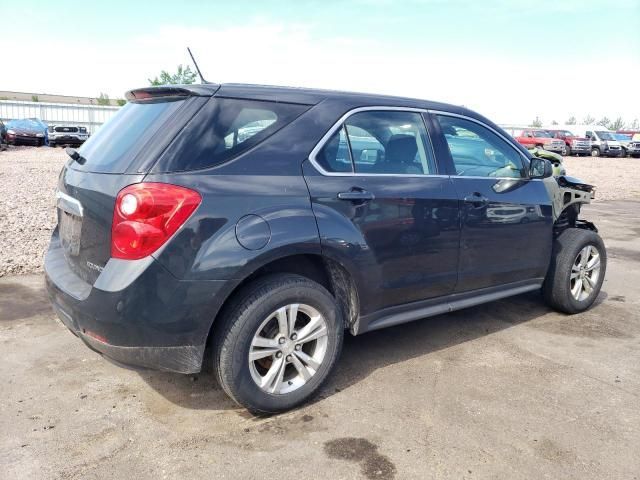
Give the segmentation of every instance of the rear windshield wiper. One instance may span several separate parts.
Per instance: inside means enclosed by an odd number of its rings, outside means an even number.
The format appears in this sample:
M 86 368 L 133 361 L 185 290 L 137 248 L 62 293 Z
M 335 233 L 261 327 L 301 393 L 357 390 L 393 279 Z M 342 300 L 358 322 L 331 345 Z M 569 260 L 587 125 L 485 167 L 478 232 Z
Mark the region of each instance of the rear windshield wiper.
M 65 151 L 69 157 L 70 157 L 79 164 L 82 165 L 86 162 L 86 160 L 78 151 L 73 148 L 69 147 L 68 146 L 65 150 Z

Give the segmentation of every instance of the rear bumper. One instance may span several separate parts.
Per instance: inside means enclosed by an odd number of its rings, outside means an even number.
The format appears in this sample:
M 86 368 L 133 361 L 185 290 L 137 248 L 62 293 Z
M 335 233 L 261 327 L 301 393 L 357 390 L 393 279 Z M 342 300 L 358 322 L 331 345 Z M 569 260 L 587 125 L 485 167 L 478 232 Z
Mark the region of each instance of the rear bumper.
M 72 317 L 58 305 L 54 304 L 54 309 L 62 323 L 91 349 L 109 359 L 127 366 L 160 370 L 182 373 L 196 373 L 200 371 L 205 346 L 146 347 L 134 346 L 121 346 L 113 345 L 87 334 L 85 328 L 80 328 Z
M 106 266 L 101 276 L 107 274 L 114 282 L 101 281 L 104 290 L 88 284 L 73 272 L 65 259 L 55 233 L 50 248 L 45 257 L 45 273 L 46 285 L 51 302 L 62 323 L 92 349 L 118 362 L 128 365 L 182 373 L 195 373 L 201 370 L 206 342 L 211 325 L 221 303 L 219 293 L 226 283 L 222 281 L 181 281 L 175 278 L 153 259 L 146 261 L 145 268 L 138 271 L 123 269 L 118 264 L 110 269 Z M 116 286 L 117 290 L 109 291 L 111 285 Z

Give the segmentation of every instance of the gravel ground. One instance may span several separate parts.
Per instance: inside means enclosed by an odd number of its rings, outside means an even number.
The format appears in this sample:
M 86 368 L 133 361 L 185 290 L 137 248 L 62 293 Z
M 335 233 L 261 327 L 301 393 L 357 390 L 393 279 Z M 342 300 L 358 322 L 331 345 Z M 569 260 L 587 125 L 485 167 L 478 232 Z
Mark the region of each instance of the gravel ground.
M 0 196 L 3 200 L 0 205 L 0 276 L 42 272 L 42 258 L 55 222 L 55 212 L 53 200 L 58 174 L 67 158 L 63 150 L 45 147 L 18 147 L 0 152 Z M 565 158 L 567 170 L 570 174 L 597 185 L 597 201 L 607 200 L 640 199 L 640 159 L 617 159 L 581 157 Z
M 54 196 L 58 175 L 67 157 L 63 150 L 45 147 L 17 147 L 0 152 L 0 231 L 0 276 L 36 272 L 41 272 L 43 256 L 56 221 L 54 203 Z

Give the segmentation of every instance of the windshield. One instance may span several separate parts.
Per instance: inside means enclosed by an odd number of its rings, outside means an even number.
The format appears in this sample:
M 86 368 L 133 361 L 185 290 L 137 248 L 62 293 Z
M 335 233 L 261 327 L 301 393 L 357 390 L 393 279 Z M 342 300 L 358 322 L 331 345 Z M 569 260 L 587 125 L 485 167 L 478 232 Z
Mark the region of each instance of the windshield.
M 619 140 L 626 141 L 631 140 L 632 136 L 631 134 L 627 134 L 617 133 L 613 135 L 615 136 L 615 138 Z
M 552 138 L 552 137 L 548 132 L 544 131 L 533 131 L 533 133 L 534 137 L 541 138 Z
M 575 136 L 571 131 L 565 130 L 563 131 L 559 131 L 559 132 L 562 136 L 569 137 Z
M 596 133 L 600 139 L 605 140 L 612 140 L 610 141 L 616 140 L 616 138 L 613 133 L 609 132 L 601 131 L 596 131 Z

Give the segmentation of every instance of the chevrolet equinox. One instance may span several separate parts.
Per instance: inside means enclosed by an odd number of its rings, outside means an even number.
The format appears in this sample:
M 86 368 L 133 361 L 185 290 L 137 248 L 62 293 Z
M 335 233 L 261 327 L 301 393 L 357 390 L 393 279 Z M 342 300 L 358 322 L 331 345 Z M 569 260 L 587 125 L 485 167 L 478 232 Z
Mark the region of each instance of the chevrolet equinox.
M 45 257 L 46 285 L 57 315 L 88 347 L 119 363 L 188 374 L 198 372 L 209 362 L 224 390 L 237 402 L 259 415 L 287 410 L 311 398 L 333 370 L 340 353 L 345 330 L 355 335 L 539 289 L 550 306 L 569 315 L 590 308 L 603 284 L 607 253 L 594 225 L 578 217 L 582 205 L 591 202 L 594 187 L 567 176 L 553 177 L 549 161 L 533 156 L 493 122 L 466 108 L 414 99 L 318 90 L 236 84 L 147 87 L 127 93 L 128 103 L 78 150 L 66 149 L 70 157 L 60 174 L 56 197 L 58 222 Z

